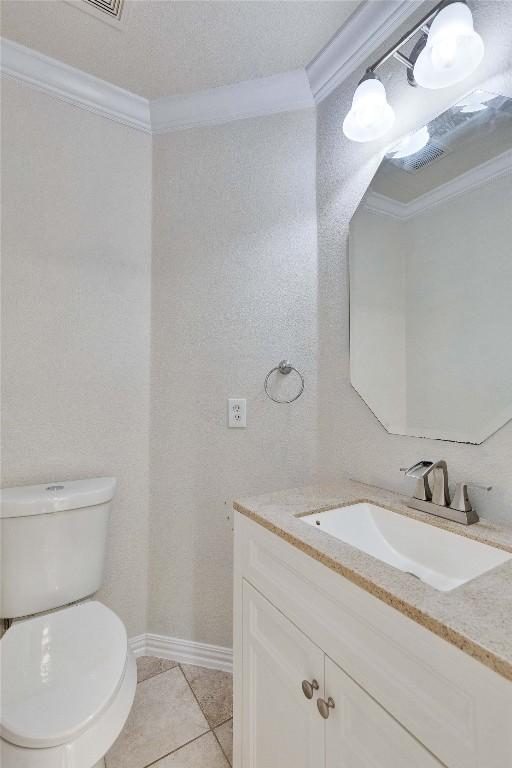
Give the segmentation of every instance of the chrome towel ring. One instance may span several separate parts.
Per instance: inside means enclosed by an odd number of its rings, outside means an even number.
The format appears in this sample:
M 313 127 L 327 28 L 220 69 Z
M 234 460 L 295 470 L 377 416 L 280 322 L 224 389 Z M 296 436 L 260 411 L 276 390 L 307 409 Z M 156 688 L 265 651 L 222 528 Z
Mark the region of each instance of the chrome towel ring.
M 293 402 L 299 398 L 304 391 L 305 383 L 303 375 L 287 360 L 281 360 L 278 365 L 270 370 L 265 379 L 264 386 L 266 395 L 274 402 L 281 404 L 288 404 Z M 277 399 L 270 394 L 268 387 L 268 382 L 271 375 L 276 371 L 284 375 L 288 375 L 292 370 L 299 376 L 301 384 L 300 389 L 297 395 L 290 399 L 286 400 Z

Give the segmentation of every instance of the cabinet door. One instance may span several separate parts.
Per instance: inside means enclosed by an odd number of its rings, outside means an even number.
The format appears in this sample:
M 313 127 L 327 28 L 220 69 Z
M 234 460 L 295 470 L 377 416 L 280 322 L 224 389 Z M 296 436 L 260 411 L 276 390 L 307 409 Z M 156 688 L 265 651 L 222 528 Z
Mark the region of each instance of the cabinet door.
M 332 697 L 335 707 L 328 710 L 329 715 L 326 721 L 326 768 L 442 768 L 442 764 L 429 752 L 371 697 L 336 665 L 330 658 L 325 657 L 325 679 L 326 697 Z
M 242 768 L 324 768 L 324 722 L 319 715 L 316 703 L 317 697 L 324 692 L 324 653 L 251 586 L 243 581 L 243 661 Z M 319 687 L 311 699 L 306 698 L 302 689 L 302 680 L 317 680 Z

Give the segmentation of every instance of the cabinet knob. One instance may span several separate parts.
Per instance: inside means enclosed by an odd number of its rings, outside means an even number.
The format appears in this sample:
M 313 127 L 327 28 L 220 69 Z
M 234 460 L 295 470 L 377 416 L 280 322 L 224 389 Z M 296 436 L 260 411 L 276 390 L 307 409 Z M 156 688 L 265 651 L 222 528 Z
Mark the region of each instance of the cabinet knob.
M 326 720 L 329 716 L 329 710 L 335 708 L 335 702 L 330 696 L 327 701 L 321 698 L 317 699 L 317 704 L 318 710 L 321 716 Z
M 312 699 L 313 695 L 314 695 L 314 691 L 319 689 L 319 684 L 314 678 L 310 683 L 307 679 L 302 681 L 302 689 L 304 696 L 308 699 Z

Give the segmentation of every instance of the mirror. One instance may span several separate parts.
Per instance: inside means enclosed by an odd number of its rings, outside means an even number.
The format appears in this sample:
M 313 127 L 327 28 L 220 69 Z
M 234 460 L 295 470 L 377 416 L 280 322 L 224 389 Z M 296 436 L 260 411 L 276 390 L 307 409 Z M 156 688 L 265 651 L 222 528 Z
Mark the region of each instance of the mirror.
M 512 418 L 512 99 L 476 90 L 387 153 L 351 222 L 349 240 L 350 286 L 350 365 L 352 385 L 387 430 L 392 433 L 479 444 Z

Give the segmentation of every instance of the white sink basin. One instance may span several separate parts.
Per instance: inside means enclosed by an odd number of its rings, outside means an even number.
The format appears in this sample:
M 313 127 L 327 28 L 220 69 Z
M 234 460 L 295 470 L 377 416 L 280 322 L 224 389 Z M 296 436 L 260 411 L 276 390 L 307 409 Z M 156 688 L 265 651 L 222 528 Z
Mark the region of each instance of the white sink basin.
M 394 567 L 412 575 L 441 591 L 448 591 L 512 559 L 512 554 L 416 520 L 369 503 L 360 503 L 302 517 L 303 522 L 319 527 L 323 531 Z

